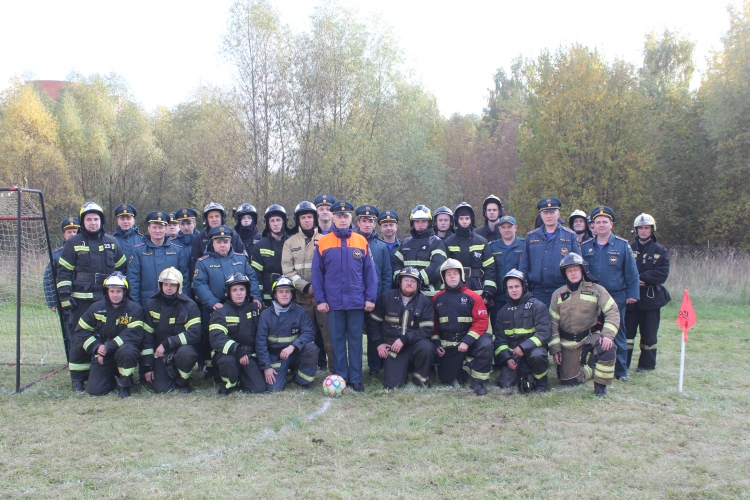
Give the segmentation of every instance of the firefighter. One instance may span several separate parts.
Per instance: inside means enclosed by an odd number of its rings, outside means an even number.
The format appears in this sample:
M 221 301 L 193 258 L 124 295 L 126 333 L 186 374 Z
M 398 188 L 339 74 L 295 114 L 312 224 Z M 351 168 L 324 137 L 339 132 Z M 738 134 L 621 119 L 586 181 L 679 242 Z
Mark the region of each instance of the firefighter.
M 381 228 L 382 240 L 387 246 L 391 255 L 392 269 L 393 267 L 393 257 L 400 247 L 401 241 L 397 238 L 399 218 L 397 213 L 392 210 L 386 210 L 381 212 L 378 218 L 378 223 Z
M 282 271 L 287 278 L 291 279 L 295 287 L 297 304 L 304 308 L 316 326 L 316 344 L 319 348 L 318 368 L 325 371 L 326 365 L 330 372 L 334 373 L 332 349 L 330 341 L 330 333 L 326 313 L 317 311 L 312 284 L 312 265 L 314 252 L 321 237 L 317 222 L 318 213 L 315 205 L 308 201 L 302 201 L 295 208 L 294 214 L 295 226 L 290 237 L 284 243 L 282 251 Z
M 605 288 L 594 283 L 594 278 L 589 273 L 587 263 L 579 254 L 567 254 L 561 261 L 558 269 L 567 283 L 554 292 L 549 310 L 552 324 L 552 336 L 548 346 L 555 362 L 560 367 L 559 376 L 562 385 L 579 385 L 593 377 L 596 397 L 607 397 L 607 386 L 611 385 L 615 368 L 615 348 L 614 339 L 617 333 L 620 317 L 617 305 Z M 604 322 L 601 331 L 592 329 L 603 312 Z
M 488 313 L 482 297 L 471 290 L 465 285 L 463 264 L 454 259 L 448 259 L 442 265 L 440 270 L 446 288 L 436 293 L 432 300 L 434 307 L 434 331 L 432 337 L 439 358 L 438 375 L 443 384 L 450 385 L 457 381 L 462 384 L 468 377 L 471 381 L 470 387 L 479 396 L 485 395 L 487 391 L 484 383 L 489 380 L 492 358 L 492 335 L 487 333 L 489 326 Z
M 442 281 L 439 268 L 447 258 L 444 242 L 434 234 L 432 227 L 432 215 L 429 209 L 423 205 L 417 205 L 410 214 L 410 223 L 411 227 L 410 236 L 404 239 L 392 259 L 392 269 L 394 278 L 404 267 L 416 267 L 419 271 L 422 278 L 422 291 L 426 296 L 431 297 L 442 287 Z
M 235 273 L 228 278 L 225 285 L 225 297 L 222 308 L 215 310 L 211 316 L 209 330 L 211 346 L 214 352 L 213 364 L 218 370 L 223 382 L 218 389 L 218 394 L 227 395 L 239 384 L 239 388 L 246 393 L 261 393 L 266 391 L 266 385 L 255 354 L 255 343 L 259 312 L 257 304 L 252 301 L 250 279 L 242 273 Z
M 454 211 L 456 224 L 455 233 L 444 241 L 448 257 L 459 261 L 464 267 L 465 284 L 472 290 L 483 298 L 484 302 L 488 309 L 492 307 L 492 303 L 497 289 L 496 279 L 495 260 L 489 245 L 486 239 L 476 234 L 474 230 L 475 222 L 475 214 L 473 209 L 467 202 L 461 202 Z
M 432 301 L 420 293 L 421 283 L 419 271 L 412 267 L 405 267 L 396 277 L 396 289 L 386 291 L 378 298 L 375 308 L 366 318 L 368 336 L 371 343 L 375 345 L 379 356 L 383 361 L 383 386 L 388 389 L 401 387 L 406 384 L 408 372 L 412 372 L 414 386 L 429 386 L 429 375 L 433 362 L 435 351 L 430 339 L 434 327 Z
M 660 309 L 672 300 L 664 285 L 669 275 L 670 264 L 668 250 L 658 242 L 655 234 L 656 226 L 655 220 L 651 215 L 642 213 L 634 220 L 634 227 L 637 233 L 636 239 L 629 244 L 635 259 L 639 275 L 640 299 L 637 303 L 627 305 L 625 318 L 628 350 L 627 367 L 630 368 L 635 338 L 639 329 L 641 334 L 640 353 L 637 372 L 656 369 L 657 335 L 660 319 Z
M 135 224 L 135 218 L 137 214 L 135 207 L 129 204 L 121 204 L 114 211 L 118 227 L 113 234 L 128 261 L 132 254 L 133 247 L 142 241 L 142 237 L 137 226 Z
M 617 304 L 620 315 L 619 329 L 615 338 L 615 343 L 617 347 L 617 359 L 615 371 L 615 378 L 622 381 L 627 381 L 627 339 L 625 321 L 626 305 L 636 303 L 640 296 L 638 270 L 627 240 L 615 236 L 612 231 L 616 218 L 613 210 L 605 206 L 601 206 L 594 209 L 590 216 L 595 226 L 596 236 L 584 242 L 581 246 L 581 255 L 587 263 L 589 270 L 597 279 L 597 283 L 604 287 Z
M 591 230 L 589 228 L 589 217 L 581 210 L 577 209 L 570 214 L 568 221 L 568 227 L 576 233 L 579 244 L 593 237 Z
M 551 322 L 547 306 L 536 298 L 529 292 L 525 277 L 519 270 L 512 269 L 504 276 L 502 285 L 507 297 L 507 302 L 498 313 L 494 330 L 494 353 L 496 365 L 501 366 L 497 384 L 502 388 L 508 388 L 516 384 L 521 392 L 525 393 L 530 391 L 545 392 L 548 386 L 547 368 L 548 364 L 547 345 L 551 337 Z
M 148 214 L 146 220 L 148 235 L 144 237 L 144 241 L 134 246 L 128 266 L 128 278 L 131 288 L 131 298 L 145 308 L 152 295 L 158 291 L 158 277 L 163 270 L 169 267 L 176 267 L 184 277 L 188 272 L 188 256 L 177 240 L 168 240 L 165 233 L 168 226 L 169 214 L 165 212 L 156 211 Z M 185 286 L 189 289 L 189 278 Z
M 115 271 L 127 273 L 127 260 L 115 238 L 105 233 L 104 226 L 104 214 L 102 208 L 94 202 L 86 202 L 80 209 L 79 218 L 82 224 L 77 234 L 66 241 L 64 245 L 58 261 L 59 266 L 56 277 L 58 294 L 63 311 L 69 312 L 71 328 L 77 325 L 82 314 L 95 302 L 104 299 L 102 285 L 104 279 Z M 84 381 L 88 378 L 91 359 L 79 343 L 75 342 L 75 336 L 71 336 L 69 367 L 74 391 L 84 391 Z
M 183 275 L 176 269 L 171 267 L 162 271 L 158 278 L 159 289 L 147 303 L 145 333 L 141 352 L 146 381 L 151 384 L 153 390 L 158 393 L 172 392 L 176 385 L 182 393 L 190 393 L 190 378 L 192 370 L 200 357 L 197 348 L 201 338 L 201 326 L 200 311 L 194 301 L 183 293 Z
M 62 252 L 63 247 L 59 247 L 52 251 L 52 261 L 45 269 L 43 277 L 43 282 L 45 294 L 45 299 L 47 306 L 52 312 L 56 312 L 59 305 L 55 282 L 59 259 Z M 70 216 L 64 219 L 61 224 L 64 241 L 66 241 L 77 234 L 80 227 L 80 222 L 78 218 Z M 62 334 L 66 356 L 66 360 L 69 360 L 69 350 L 71 325 L 70 324 L 70 310 L 68 309 L 63 311 L 63 317 Z
M 355 214 L 357 218 L 358 233 L 367 239 L 374 262 L 378 279 L 378 288 L 377 295 L 378 297 L 392 286 L 391 255 L 386 244 L 378 238 L 375 228 L 379 214 L 378 209 L 371 205 L 362 205 L 355 210 Z M 382 367 L 381 359 L 378 353 L 377 346 L 372 343 L 368 336 L 367 352 L 368 365 L 371 377 L 376 375 Z
M 252 204 L 244 203 L 239 207 L 233 211 L 233 215 L 237 223 L 235 227 L 235 232 L 239 235 L 243 242 L 247 255 L 252 257 L 254 248 L 257 242 L 262 238 L 261 233 L 257 230 L 258 214 L 256 209 Z
M 496 277 L 504 276 L 513 269 L 518 269 L 525 242 L 526 239 L 516 236 L 517 227 L 515 218 L 509 215 L 503 215 L 500 220 L 498 226 L 501 235 L 500 239 L 494 241 L 489 245 L 495 260 L 495 273 Z M 496 294 L 494 298 L 494 303 L 490 313 L 491 317 L 491 324 L 494 324 L 498 312 L 507 302 L 507 296 L 503 287 L 498 287 Z
M 139 346 L 142 340 L 144 328 L 144 314 L 142 308 L 128 297 L 129 284 L 124 274 L 115 272 L 103 281 L 104 298 L 94 303 L 82 315 L 74 332 L 78 344 L 82 345 L 89 358 L 93 357 L 90 370 L 87 392 L 91 395 L 102 395 L 108 393 L 119 387 L 119 398 L 129 397 L 133 382 L 132 377 L 139 360 Z
M 518 269 L 527 277 L 530 289 L 536 298 L 549 306 L 552 293 L 566 282 L 559 272 L 559 261 L 569 253 L 580 254 L 579 246 L 574 232 L 560 224 L 559 219 L 560 210 L 562 203 L 559 199 L 551 197 L 541 199 L 536 205 L 543 223 L 540 227 L 528 233 L 525 239 L 524 248 Z
M 454 234 L 454 228 L 455 224 L 454 217 L 454 212 L 445 206 L 441 206 L 434 211 L 433 216 L 435 228 L 435 233 L 441 240 L 445 242 L 445 240 Z
M 251 265 L 255 270 L 259 281 L 265 307 L 270 306 L 272 301 L 271 290 L 272 284 L 282 273 L 281 261 L 283 245 L 289 235 L 287 225 L 287 217 L 286 210 L 281 205 L 273 204 L 266 209 L 264 215 L 265 227 L 262 234 L 262 238 L 256 244 L 251 255 Z
M 261 301 L 262 297 L 255 273 L 249 264 L 245 256 L 234 252 L 232 245 L 233 232 L 227 225 L 220 225 L 211 229 L 208 234 L 212 241 L 208 246 L 209 254 L 197 259 L 192 282 L 193 291 L 200 301 L 202 312 L 203 333 L 201 339 L 200 349 L 201 359 L 206 369 L 207 376 L 213 375 L 209 333 L 209 322 L 211 313 L 217 309 L 223 307 L 224 291 L 226 280 L 232 275 L 239 272 L 249 277 L 251 284 L 251 293 L 253 300 L 257 301 L 258 308 L 262 308 Z M 221 379 L 215 374 L 217 383 Z
M 362 341 L 365 312 L 373 311 L 377 295 L 378 280 L 367 239 L 351 230 L 352 213 L 354 208 L 350 202 L 340 199 L 332 207 L 334 222 L 334 230 L 321 238 L 313 257 L 312 279 L 318 311 L 328 313 L 328 322 L 330 330 L 336 373 L 345 379 L 349 387 L 356 392 L 364 392 L 364 386 L 362 382 Z
M 314 343 L 315 333 L 313 323 L 304 309 L 294 302 L 295 289 L 291 280 L 282 275 L 272 286 L 273 301 L 272 306 L 263 311 L 260 316 L 255 345 L 258 364 L 264 375 L 267 390 L 271 392 L 283 390 L 286 385 L 287 373 L 296 370 L 294 381 L 302 388 L 309 389 L 315 377 L 318 354 L 318 348 Z
M 476 234 L 483 237 L 490 243 L 502 237 L 498 229 L 500 218 L 503 214 L 503 205 L 500 199 L 494 195 L 490 195 L 484 200 L 482 209 L 485 220 L 484 225 L 476 230 Z
M 316 197 L 313 201 L 317 211 L 317 219 L 318 229 L 321 235 L 325 235 L 332 231 L 333 225 L 333 221 L 331 207 L 336 200 L 330 195 L 326 194 L 323 194 Z
M 196 262 L 199 258 L 208 254 L 212 249 L 212 238 L 208 235 L 212 228 L 226 225 L 226 212 L 223 206 L 215 202 L 210 202 L 204 207 L 203 216 L 204 231 L 192 240 L 190 251 L 189 271 L 191 275 L 194 274 Z M 235 254 L 244 256 L 250 258 L 240 237 L 236 233 L 232 232 L 231 241 L 231 246 Z

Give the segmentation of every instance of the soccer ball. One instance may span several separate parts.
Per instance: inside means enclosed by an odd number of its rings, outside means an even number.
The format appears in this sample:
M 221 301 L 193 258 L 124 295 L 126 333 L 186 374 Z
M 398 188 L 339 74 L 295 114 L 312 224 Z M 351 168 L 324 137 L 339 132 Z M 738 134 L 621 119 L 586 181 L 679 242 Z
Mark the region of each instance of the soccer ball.
M 338 375 L 334 374 L 327 376 L 323 383 L 323 391 L 325 395 L 332 397 L 337 397 L 341 396 L 344 392 L 346 387 L 346 383 L 344 379 Z

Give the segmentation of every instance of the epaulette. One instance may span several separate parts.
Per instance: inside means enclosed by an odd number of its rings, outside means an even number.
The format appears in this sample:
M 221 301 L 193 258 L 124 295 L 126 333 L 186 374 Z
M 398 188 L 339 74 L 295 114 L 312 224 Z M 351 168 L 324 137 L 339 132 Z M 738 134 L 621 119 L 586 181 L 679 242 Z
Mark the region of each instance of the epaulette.
M 581 246 L 582 245 L 586 244 L 594 240 L 593 236 L 592 238 L 590 238 L 581 242 Z
M 630 242 L 628 240 L 621 237 L 615 235 L 615 237 L 616 239 L 624 242 L 629 244 Z
M 210 255 L 205 255 L 203 256 L 202 256 L 195 261 L 198 262 L 199 262 L 204 260 L 210 257 L 208 256 Z
M 563 226 L 561 226 L 564 230 L 570 233 L 578 235 L 576 234 L 575 231 L 567 227 Z
M 144 242 L 142 242 L 137 244 L 132 248 L 138 248 L 146 245 L 146 243 Z
M 175 242 L 173 241 L 175 240 L 170 240 L 170 241 L 172 245 L 177 247 L 179 248 L 183 248 L 182 245 Z
M 529 235 L 533 233 L 538 232 L 536 231 L 540 228 L 536 228 L 536 229 L 531 230 L 527 232 L 527 235 Z
M 59 247 L 58 247 L 52 250 L 53 253 L 56 252 L 60 251 L 64 248 L 61 246 Z

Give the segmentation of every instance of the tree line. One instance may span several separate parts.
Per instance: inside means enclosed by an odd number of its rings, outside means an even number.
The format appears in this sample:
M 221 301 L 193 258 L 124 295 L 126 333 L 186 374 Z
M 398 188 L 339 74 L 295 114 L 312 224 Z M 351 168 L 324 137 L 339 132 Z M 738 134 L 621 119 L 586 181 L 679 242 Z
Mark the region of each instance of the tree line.
M 690 89 L 694 73 L 694 43 L 673 30 L 646 34 L 641 67 L 616 59 L 610 62 L 599 51 L 578 45 L 543 51 L 534 59 L 517 58 L 510 67 L 497 70 L 482 115 L 441 116 L 435 98 L 415 81 L 391 30 L 377 21 L 364 21 L 334 2 L 323 3 L 311 17 L 309 31 L 293 33 L 268 0 L 238 0 L 231 9 L 221 53 L 234 67 L 234 84 L 227 88 L 201 86 L 186 102 L 149 113 L 139 105 L 120 75 L 74 75 L 55 101 L 30 81 L 17 81 L 0 96 L 0 184 L 42 189 L 53 221 L 75 212 L 84 200 L 97 200 L 110 216 L 117 205 L 128 201 L 144 213 L 157 209 L 171 211 L 186 205 L 200 209 L 211 199 L 231 208 L 248 201 L 262 211 L 272 203 L 281 203 L 290 212 L 300 200 L 311 200 L 320 193 L 397 210 L 404 220 L 416 203 L 453 207 L 464 199 L 479 210 L 486 195 L 497 194 L 523 229 L 532 229 L 539 197 L 555 196 L 564 200 L 563 214 L 605 203 L 618 213 L 617 233 L 627 237 L 633 218 L 642 211 L 655 215 L 661 240 L 670 244 L 750 247 L 750 233 L 740 224 L 750 207 L 750 190 L 744 185 L 750 166 L 750 79 L 750 2 L 729 11 L 730 26 L 697 89 Z

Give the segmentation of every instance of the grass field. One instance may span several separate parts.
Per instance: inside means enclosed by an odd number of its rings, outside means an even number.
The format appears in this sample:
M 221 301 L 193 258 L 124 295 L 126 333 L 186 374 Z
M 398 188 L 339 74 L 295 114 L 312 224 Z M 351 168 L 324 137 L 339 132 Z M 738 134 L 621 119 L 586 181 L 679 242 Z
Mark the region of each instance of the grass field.
M 36 384 L 20 395 L 0 395 L 0 497 L 7 498 L 467 498 L 744 498 L 750 496 L 750 373 L 748 360 L 750 312 L 746 306 L 696 302 L 698 321 L 688 343 L 685 393 L 677 393 L 680 335 L 674 323 L 679 299 L 664 310 L 656 372 L 634 373 L 627 383 L 615 382 L 606 401 L 594 398 L 592 385 L 562 389 L 553 377 L 553 391 L 543 395 L 507 395 L 495 387 L 484 399 L 461 387 L 383 391 L 375 380 L 364 379 L 368 392 L 330 400 L 317 391 L 290 390 L 280 394 L 216 396 L 214 387 L 202 380 L 192 394 L 157 396 L 139 388 L 127 401 L 113 395 L 97 398 L 70 393 L 67 371 Z M 2 367 L 0 377 L 7 378 L 11 369 Z

